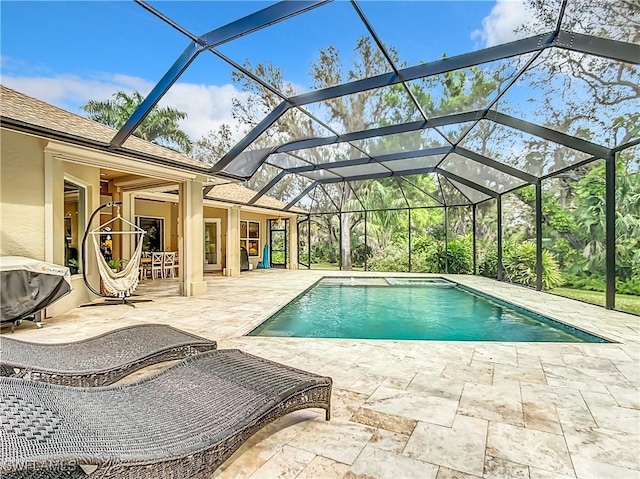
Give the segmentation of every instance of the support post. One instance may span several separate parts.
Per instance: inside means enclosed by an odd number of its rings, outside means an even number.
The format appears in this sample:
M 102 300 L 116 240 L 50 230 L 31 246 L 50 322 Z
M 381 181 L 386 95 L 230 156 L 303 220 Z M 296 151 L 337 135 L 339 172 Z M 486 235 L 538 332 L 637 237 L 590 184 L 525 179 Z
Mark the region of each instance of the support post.
M 285 234 L 285 255 L 288 255 L 287 260 L 288 264 L 287 267 L 292 270 L 298 270 L 298 263 L 299 255 L 298 250 L 299 246 L 297 217 L 293 217 L 291 218 L 285 218 L 286 229 L 288 230 Z M 294 223 L 296 227 L 294 228 L 292 223 Z
M 542 219 L 543 215 L 542 208 L 542 182 L 539 178 L 536 183 L 536 193 L 535 216 L 536 244 L 536 290 L 541 291 L 543 288 L 542 241 Z
M 311 223 L 310 216 L 309 214 L 307 219 L 308 223 L 308 229 L 307 233 L 308 247 L 308 252 L 307 250 L 308 258 L 308 268 L 310 271 L 311 267 Z
M 228 222 L 227 223 L 227 247 L 226 270 L 226 276 L 231 277 L 235 277 L 240 276 L 241 257 L 240 252 L 240 206 L 232 206 L 227 213 Z
M 121 192 L 121 213 L 124 218 L 132 223 L 136 223 L 135 214 L 135 204 L 136 200 L 134 194 L 130 192 Z M 130 258 L 135 247 L 133 243 L 134 240 L 133 235 L 126 235 L 126 237 L 120 239 L 120 250 L 121 258 Z
M 411 235 L 411 210 L 410 208 L 406 211 L 408 211 L 408 269 L 410 273 L 412 270 L 412 256 Z
M 472 208 L 472 220 L 473 230 L 472 237 L 473 243 L 472 249 L 473 247 L 473 274 L 476 275 L 477 273 L 477 240 L 476 233 L 477 211 L 477 205 L 473 203 Z
M 445 205 L 444 210 L 444 218 L 445 238 L 445 273 L 448 273 L 448 209 Z
M 340 210 L 339 217 L 339 237 L 338 241 L 339 249 L 339 270 L 342 270 L 343 260 L 342 236 L 342 213 Z
M 503 279 L 503 274 L 502 251 L 502 195 L 499 195 L 497 199 L 497 263 L 497 279 L 502 282 Z
M 367 232 L 367 228 L 368 212 L 366 209 L 364 212 L 364 237 L 365 251 L 364 270 L 368 272 L 368 247 Z
M 179 250 L 180 266 L 180 288 L 182 296 L 197 296 L 206 294 L 207 284 L 204 278 L 204 256 L 203 243 L 204 233 L 203 200 L 202 195 L 203 183 L 198 181 L 188 181 L 180 184 L 179 190 L 180 204 L 180 222 L 181 226 L 180 239 L 181 246 Z
M 605 305 L 607 309 L 615 309 L 615 264 L 616 260 L 615 247 L 615 193 L 616 165 L 617 153 L 612 153 L 606 157 L 606 162 L 605 185 L 606 183 L 605 198 L 606 232 L 606 290 Z

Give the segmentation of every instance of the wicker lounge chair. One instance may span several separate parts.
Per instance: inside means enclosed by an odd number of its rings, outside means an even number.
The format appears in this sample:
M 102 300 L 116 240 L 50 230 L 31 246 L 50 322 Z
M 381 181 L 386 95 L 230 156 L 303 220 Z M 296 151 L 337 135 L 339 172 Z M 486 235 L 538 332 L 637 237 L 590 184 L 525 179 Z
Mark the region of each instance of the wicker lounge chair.
M 123 328 L 81 341 L 67 343 L 49 344 L 27 342 L 0 336 L 0 375 L 17 377 L 57 384 L 88 387 L 109 385 L 137 370 L 150 365 L 165 361 L 179 359 L 202 352 L 216 349 L 216 343 L 201 337 L 193 335 L 169 326 L 157 324 L 142 324 Z
M 154 375 L 129 384 L 98 388 L 74 388 L 0 376 L 0 386 L 2 390 L 0 434 L 0 471 L 5 479 L 63 477 L 84 477 L 83 472 L 91 472 L 90 478 L 206 478 L 252 435 L 263 426 L 292 411 L 307 408 L 323 408 L 329 421 L 332 380 L 232 349 L 211 351 L 188 358 Z

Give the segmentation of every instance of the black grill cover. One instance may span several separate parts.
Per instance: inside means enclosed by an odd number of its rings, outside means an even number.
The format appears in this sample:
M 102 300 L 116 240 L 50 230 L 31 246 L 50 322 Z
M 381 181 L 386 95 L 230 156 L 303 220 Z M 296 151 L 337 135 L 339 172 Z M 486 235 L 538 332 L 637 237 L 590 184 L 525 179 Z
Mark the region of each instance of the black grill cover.
M 31 316 L 40 311 L 71 291 L 71 277 L 69 268 L 24 257 L 12 256 L 0 257 L 0 319 L 2 323 L 19 320 Z
M 241 262 L 240 267 L 240 271 L 248 271 L 249 269 L 249 256 L 247 251 L 246 248 L 245 248 L 241 246 L 240 253 Z

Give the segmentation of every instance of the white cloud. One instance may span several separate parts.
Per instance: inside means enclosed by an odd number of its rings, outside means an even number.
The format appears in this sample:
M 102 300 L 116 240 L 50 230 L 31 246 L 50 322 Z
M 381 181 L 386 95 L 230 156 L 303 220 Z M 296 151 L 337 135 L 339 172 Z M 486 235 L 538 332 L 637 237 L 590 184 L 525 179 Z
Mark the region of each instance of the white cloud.
M 478 41 L 478 47 L 488 47 L 509 42 L 528 35 L 519 28 L 525 25 L 532 26 L 532 23 L 538 23 L 538 21 L 531 11 L 529 7 L 525 5 L 524 0 L 497 0 L 489 15 L 482 20 L 482 29 L 474 30 L 471 34 L 471 38 Z
M 181 122 L 181 126 L 194 140 L 203 136 L 211 130 L 216 130 L 224 123 L 231 125 L 234 132 L 238 121 L 232 118 L 232 100 L 235 98 L 239 99 L 248 97 L 248 93 L 238 91 L 234 85 L 228 84 L 220 86 L 214 85 L 201 85 L 182 83 L 175 83 L 160 102 L 160 106 L 171 106 L 187 113 L 189 117 Z
M 2 84 L 23 93 L 85 117 L 81 107 L 89 100 L 105 100 L 111 98 L 116 91 L 121 90 L 130 93 L 137 91 L 145 95 L 153 89 L 154 84 L 142 78 L 119 74 L 100 73 L 92 78 L 87 78 L 71 74 L 61 74 L 50 76 L 20 76 L 3 74 L 0 79 Z M 234 132 L 238 122 L 233 119 L 231 111 L 232 99 L 246 97 L 248 93 L 240 92 L 232 83 L 221 86 L 179 83 L 174 84 L 160 102 L 160 106 L 171 106 L 187 113 L 188 117 L 181 122 L 181 127 L 193 140 L 197 140 L 211 130 L 215 130 L 223 123 L 231 125 Z M 8 60 L 4 56 L 3 63 Z

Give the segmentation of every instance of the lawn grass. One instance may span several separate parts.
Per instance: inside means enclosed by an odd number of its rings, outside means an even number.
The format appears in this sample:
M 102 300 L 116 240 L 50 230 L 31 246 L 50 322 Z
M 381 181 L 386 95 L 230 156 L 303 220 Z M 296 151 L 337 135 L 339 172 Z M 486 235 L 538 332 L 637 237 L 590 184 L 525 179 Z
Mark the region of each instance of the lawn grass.
M 605 292 L 600 292 L 567 288 L 556 288 L 550 291 L 551 293 L 566 297 L 580 300 L 599 305 L 604 306 L 605 302 Z M 640 296 L 616 294 L 616 309 L 622 311 L 638 315 L 640 315 Z

